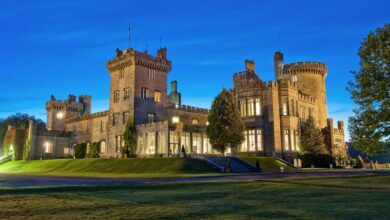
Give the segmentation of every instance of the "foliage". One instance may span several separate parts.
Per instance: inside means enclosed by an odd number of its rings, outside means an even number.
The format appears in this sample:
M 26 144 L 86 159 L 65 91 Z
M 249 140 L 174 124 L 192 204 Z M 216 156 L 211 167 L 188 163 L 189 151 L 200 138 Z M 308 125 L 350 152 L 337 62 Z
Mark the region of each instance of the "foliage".
M 301 146 L 304 153 L 307 154 L 317 155 L 324 154 L 328 154 L 329 152 L 324 143 L 324 139 L 321 133 L 321 130 L 315 126 L 314 118 L 310 117 L 303 123 L 302 122 L 301 133 Z
M 28 138 L 25 143 L 23 151 L 23 160 L 29 160 L 30 148 L 31 144 L 31 140 Z
M 359 155 L 356 160 L 356 163 L 355 168 L 364 168 L 364 161 L 360 155 Z
M 123 158 L 125 154 L 128 157 L 136 157 L 136 147 L 137 141 L 136 128 L 135 126 L 133 117 L 130 117 L 127 122 L 123 138 L 124 138 L 124 147 L 121 148 L 121 151 Z
M 29 120 L 31 120 L 35 121 L 35 123 L 38 129 L 44 129 L 46 125 L 43 121 L 27 114 L 25 114 L 17 113 L 17 114 L 9 116 L 4 120 L 0 122 L 0 148 L 3 147 L 3 143 L 5 134 L 8 128 L 8 125 L 11 125 L 17 128 L 27 128 L 29 124 Z
M 87 145 L 86 143 L 80 143 L 82 144 L 77 144 L 74 146 L 74 150 L 75 158 L 85 158 L 86 155 Z
M 93 142 L 88 145 L 87 157 L 90 158 L 99 158 L 100 154 L 99 156 L 100 148 L 100 142 Z
M 315 167 L 329 168 L 330 163 L 331 164 L 335 165 L 335 160 L 331 155 L 327 154 L 312 154 L 309 153 L 305 154 L 299 155 L 299 157 L 302 161 L 302 167 L 311 167 L 311 165 L 315 165 Z
M 347 88 L 350 92 L 353 100 L 359 107 L 353 110 L 355 115 L 349 118 L 349 130 L 353 146 L 370 156 L 376 155 L 390 149 L 389 137 L 390 133 L 390 24 L 385 24 L 384 27 L 376 29 L 375 32 L 370 32 L 361 44 L 359 51 L 360 61 L 360 69 L 356 72 L 352 72 L 354 76 L 354 82 L 350 81 Z
M 214 149 L 222 153 L 224 153 L 228 144 L 231 147 L 233 152 L 244 139 L 243 133 L 245 129 L 245 126 L 243 122 L 232 91 L 228 91 L 224 89 L 219 94 L 214 100 L 210 111 L 208 116 L 208 120 L 209 124 L 206 128 L 206 133 L 208 137 L 213 148 Z

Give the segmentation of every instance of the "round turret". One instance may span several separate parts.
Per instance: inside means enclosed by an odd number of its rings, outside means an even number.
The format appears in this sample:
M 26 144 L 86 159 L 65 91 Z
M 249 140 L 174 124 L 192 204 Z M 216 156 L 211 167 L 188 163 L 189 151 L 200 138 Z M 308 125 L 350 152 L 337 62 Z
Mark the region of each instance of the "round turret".
M 327 116 L 326 99 L 326 95 L 325 78 L 327 74 L 327 67 L 325 64 L 317 62 L 297 62 L 299 63 L 286 64 L 283 68 L 283 75 L 297 83 L 298 89 L 304 93 L 314 97 L 317 101 L 317 106 L 318 124 L 320 128 L 327 127 Z

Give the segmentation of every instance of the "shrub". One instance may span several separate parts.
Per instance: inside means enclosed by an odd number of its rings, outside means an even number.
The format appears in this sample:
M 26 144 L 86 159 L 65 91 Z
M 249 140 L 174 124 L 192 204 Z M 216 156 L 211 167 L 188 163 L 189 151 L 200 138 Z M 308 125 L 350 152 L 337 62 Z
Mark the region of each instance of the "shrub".
M 80 143 L 82 144 L 77 144 L 74 146 L 74 150 L 75 158 L 85 158 L 86 154 L 87 144 L 85 143 Z
M 100 149 L 100 142 L 93 142 L 95 143 L 90 143 L 88 147 L 87 156 L 89 158 L 98 158 L 100 157 L 99 153 Z
M 304 154 L 299 156 L 299 157 L 302 161 L 302 167 L 311 167 L 311 165 L 315 165 L 315 167 L 329 168 L 330 163 L 331 164 L 335 165 L 335 160 L 331 155 L 325 154 L 320 154 L 316 155 L 312 154 Z
M 364 162 L 361 156 L 359 155 L 356 160 L 356 163 L 355 168 L 360 168 L 358 169 L 364 168 Z

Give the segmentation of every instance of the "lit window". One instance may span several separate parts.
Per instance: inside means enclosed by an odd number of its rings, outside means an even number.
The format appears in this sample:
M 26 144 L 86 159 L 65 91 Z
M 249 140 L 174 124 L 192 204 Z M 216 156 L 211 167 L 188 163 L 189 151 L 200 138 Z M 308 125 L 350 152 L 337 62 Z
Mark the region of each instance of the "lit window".
M 209 123 L 210 122 L 206 121 L 206 125 L 209 125 Z
M 70 154 L 70 149 L 67 147 L 65 147 L 64 150 L 64 155 Z
M 249 130 L 249 151 L 254 151 L 256 150 L 255 135 L 255 130 Z
M 263 149 L 263 142 L 262 135 L 262 131 L 261 129 L 257 129 L 257 149 L 260 151 L 264 150 Z
M 172 123 L 174 123 L 175 124 L 180 122 L 180 120 L 179 116 L 173 116 L 172 119 Z
M 118 103 L 119 101 L 119 91 L 115 91 L 114 94 L 114 103 Z
M 261 107 L 260 98 L 256 98 L 255 101 L 255 115 L 259 116 L 260 114 L 261 116 Z
M 249 98 L 248 101 L 248 116 L 253 116 L 255 112 L 254 111 L 254 100 L 253 98 Z
M 289 150 L 289 130 L 287 129 L 285 130 L 284 131 L 284 146 L 285 150 Z
M 130 97 L 130 89 L 128 88 L 127 87 L 124 91 L 124 100 L 128 100 Z
M 149 96 L 149 89 L 145 88 L 142 88 L 141 98 L 143 99 L 147 99 Z
M 244 117 L 247 115 L 246 112 L 246 99 L 244 99 L 240 101 L 240 106 L 241 116 Z
M 157 102 L 161 102 L 161 92 L 159 91 L 155 91 L 154 94 L 154 101 Z
M 290 134 L 291 146 L 291 150 L 294 151 L 296 150 L 295 139 L 294 135 L 295 135 L 293 130 L 291 130 Z
M 147 117 L 148 119 L 148 123 L 153 123 L 155 120 L 155 114 L 153 113 L 148 113 Z
M 287 116 L 288 114 L 288 101 L 284 101 L 283 103 L 282 110 L 282 115 Z
M 100 142 L 100 153 L 106 153 L 106 143 L 104 140 Z
M 58 112 L 56 116 L 58 120 L 59 119 L 63 119 L 64 117 L 64 113 L 62 112 Z
M 198 125 L 199 121 L 197 118 L 193 118 L 192 120 L 192 124 L 197 125 Z
M 44 147 L 44 152 L 47 153 L 52 153 L 53 149 L 52 150 L 52 146 L 49 142 L 45 142 Z
M 245 152 L 249 149 L 247 147 L 248 139 L 248 135 L 247 137 L 248 132 L 246 131 L 243 132 L 244 136 L 244 140 L 241 145 L 241 152 Z

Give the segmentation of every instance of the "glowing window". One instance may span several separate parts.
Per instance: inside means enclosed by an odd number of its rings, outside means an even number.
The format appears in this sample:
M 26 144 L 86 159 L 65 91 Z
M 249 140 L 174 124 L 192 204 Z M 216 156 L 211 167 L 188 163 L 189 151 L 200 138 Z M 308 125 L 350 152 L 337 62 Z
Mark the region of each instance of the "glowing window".
M 157 102 L 161 102 L 161 92 L 159 91 L 155 91 L 154 94 L 154 101 Z
M 255 101 L 255 115 L 259 116 L 260 114 L 261 116 L 261 107 L 260 98 L 256 98 Z
M 175 124 L 180 122 L 180 120 L 179 116 L 173 116 L 172 119 L 172 123 L 174 123 Z

